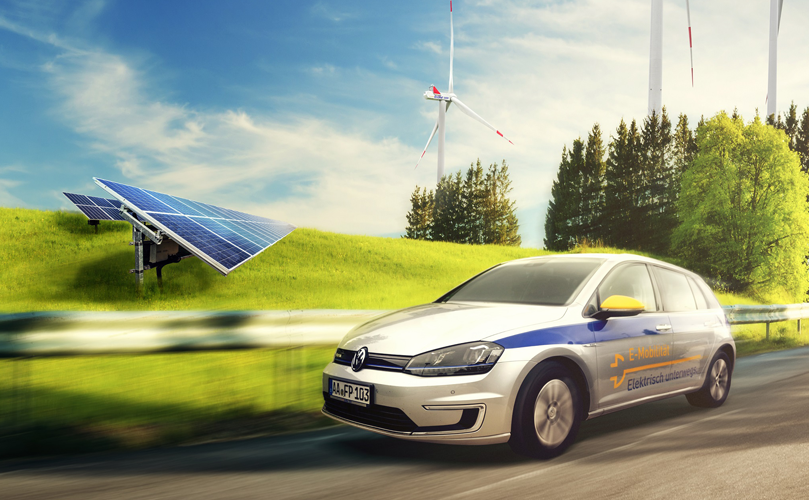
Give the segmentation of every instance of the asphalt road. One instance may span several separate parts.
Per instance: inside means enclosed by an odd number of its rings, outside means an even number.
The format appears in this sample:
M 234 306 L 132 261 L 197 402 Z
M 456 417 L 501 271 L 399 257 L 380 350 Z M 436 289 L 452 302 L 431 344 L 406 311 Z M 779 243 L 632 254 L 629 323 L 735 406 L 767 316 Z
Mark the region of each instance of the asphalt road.
M 694 499 L 698 498 L 809 499 L 809 347 L 744 358 L 738 361 L 730 396 L 723 407 L 711 410 L 692 408 L 682 396 L 583 422 L 577 442 L 563 455 L 551 461 L 533 461 L 514 455 L 506 445 L 471 447 L 418 444 L 387 438 L 345 426 L 305 434 L 136 452 L 0 464 L 0 498 L 104 498 L 127 499 L 190 498 L 201 499 L 224 498 L 379 498 L 384 500 L 426 498 L 567 498 Z

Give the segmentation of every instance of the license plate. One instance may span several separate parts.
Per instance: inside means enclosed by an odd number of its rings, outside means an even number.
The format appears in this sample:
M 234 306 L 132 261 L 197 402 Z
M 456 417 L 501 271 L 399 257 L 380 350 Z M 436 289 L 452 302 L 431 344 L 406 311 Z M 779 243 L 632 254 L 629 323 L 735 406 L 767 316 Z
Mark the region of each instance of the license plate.
M 329 395 L 333 398 L 345 401 L 362 406 L 366 406 L 372 404 L 372 386 L 362 385 L 335 379 L 329 379 Z

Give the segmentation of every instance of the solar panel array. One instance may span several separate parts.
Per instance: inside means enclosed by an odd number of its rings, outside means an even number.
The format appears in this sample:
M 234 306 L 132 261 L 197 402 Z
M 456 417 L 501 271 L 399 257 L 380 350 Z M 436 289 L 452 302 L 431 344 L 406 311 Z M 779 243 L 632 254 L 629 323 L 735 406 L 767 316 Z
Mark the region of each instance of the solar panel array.
M 81 211 L 91 220 L 109 220 L 124 221 L 123 217 L 119 214 L 119 208 L 122 204 L 117 200 L 64 192 L 63 194 Z
M 140 220 L 147 220 L 193 254 L 225 275 L 257 255 L 293 231 L 296 227 L 287 223 L 220 207 L 101 179 L 94 178 L 97 184 L 114 196 L 134 212 Z

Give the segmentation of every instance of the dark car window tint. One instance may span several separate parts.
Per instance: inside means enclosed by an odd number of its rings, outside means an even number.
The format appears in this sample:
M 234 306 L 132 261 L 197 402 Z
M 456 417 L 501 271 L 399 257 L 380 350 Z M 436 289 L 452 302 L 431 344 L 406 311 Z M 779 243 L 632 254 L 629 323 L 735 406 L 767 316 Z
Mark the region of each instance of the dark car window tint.
M 663 303 L 665 310 L 673 312 L 692 311 L 697 309 L 694 297 L 688 282 L 686 276 L 678 272 L 672 271 L 658 267 L 653 267 L 654 271 L 662 297 Z
M 474 278 L 443 298 L 444 301 L 464 301 L 532 304 L 541 305 L 563 305 L 570 301 L 573 295 L 604 260 L 598 259 L 543 259 L 539 260 L 506 264 L 494 268 Z
M 613 295 L 619 295 L 631 297 L 643 303 L 645 307 L 644 311 L 656 311 L 657 307 L 652 284 L 646 265 L 642 264 L 633 264 L 620 267 L 610 273 L 600 286 L 598 291 L 600 303 Z
M 703 293 L 695 282 L 691 277 L 688 277 L 688 282 L 692 290 L 696 303 L 698 309 L 709 309 L 707 302 Z

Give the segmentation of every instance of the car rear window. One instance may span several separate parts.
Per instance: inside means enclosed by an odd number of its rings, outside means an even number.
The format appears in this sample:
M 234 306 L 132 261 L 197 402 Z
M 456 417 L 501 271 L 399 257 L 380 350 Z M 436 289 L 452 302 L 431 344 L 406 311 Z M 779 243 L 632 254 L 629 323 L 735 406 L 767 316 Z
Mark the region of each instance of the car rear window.
M 573 296 L 602 263 L 604 259 L 557 259 L 551 258 L 531 261 L 508 263 L 488 270 L 460 286 L 438 300 L 445 302 L 488 302 L 562 306 L 572 300 Z

